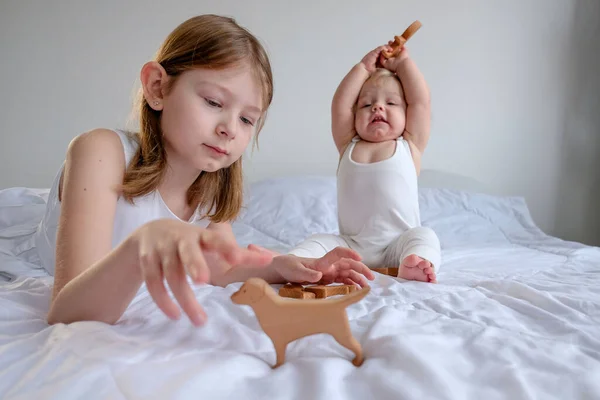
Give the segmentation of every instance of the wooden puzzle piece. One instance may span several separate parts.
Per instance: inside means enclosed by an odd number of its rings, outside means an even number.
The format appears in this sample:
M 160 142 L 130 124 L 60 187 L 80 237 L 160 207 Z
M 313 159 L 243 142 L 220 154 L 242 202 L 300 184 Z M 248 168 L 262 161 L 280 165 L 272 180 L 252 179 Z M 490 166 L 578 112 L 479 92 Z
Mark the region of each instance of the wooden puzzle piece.
M 316 298 L 320 299 L 338 295 L 345 295 L 356 290 L 356 285 L 316 285 L 314 286 L 309 286 L 304 288 L 304 292 L 311 292 L 315 294 Z
M 371 268 L 372 271 L 380 273 L 386 275 L 397 277 L 398 275 L 399 268 L 397 267 L 390 267 L 388 268 Z
M 248 305 L 252 308 L 262 329 L 272 341 L 276 352 L 276 362 L 273 369 L 283 364 L 285 360 L 286 347 L 291 342 L 306 336 L 323 333 L 329 334 L 341 345 L 353 352 L 355 356 L 352 362 L 355 366 L 360 366 L 364 360 L 361 344 L 354 338 L 350 329 L 346 308 L 364 298 L 371 291 L 369 286 L 352 292 L 345 296 L 325 300 L 317 299 L 310 299 L 303 301 L 294 301 L 280 297 L 267 282 L 259 278 L 250 278 L 230 297 L 235 304 Z
M 279 289 L 279 296 L 283 297 L 301 299 L 314 299 L 316 296 L 316 294 L 312 292 L 304 291 L 302 287 L 296 288 L 288 287 L 284 286 Z
M 384 50 L 382 53 L 385 58 L 389 58 L 397 56 L 406 42 L 421 28 L 422 24 L 417 20 L 410 25 L 403 33 L 401 36 L 395 36 L 393 43 L 390 43 L 392 50 L 389 52 Z
M 357 289 L 355 285 L 314 285 L 306 286 L 296 283 L 287 283 L 279 289 L 279 296 L 283 297 L 301 299 L 310 299 L 315 298 L 320 299 L 324 299 L 332 296 L 349 294 Z

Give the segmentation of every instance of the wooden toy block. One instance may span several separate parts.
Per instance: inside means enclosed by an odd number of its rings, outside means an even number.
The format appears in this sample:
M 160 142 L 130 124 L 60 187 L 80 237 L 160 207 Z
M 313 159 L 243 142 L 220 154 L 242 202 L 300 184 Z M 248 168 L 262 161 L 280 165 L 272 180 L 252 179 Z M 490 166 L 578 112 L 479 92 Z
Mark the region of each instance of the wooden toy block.
M 304 292 L 311 292 L 315 294 L 316 298 L 320 299 L 338 295 L 345 295 L 350 293 L 350 286 L 354 285 L 334 285 L 330 286 L 324 285 L 316 285 L 314 286 L 309 286 L 304 288 Z
M 329 334 L 341 345 L 353 352 L 355 356 L 352 362 L 355 366 L 360 366 L 364 360 L 361 344 L 353 337 L 346 312 L 346 308 L 364 298 L 370 290 L 368 286 L 344 296 L 326 300 L 318 299 L 310 299 L 303 301 L 295 301 L 278 296 L 274 289 L 265 280 L 258 278 L 249 278 L 240 289 L 231 296 L 233 303 L 241 305 L 249 305 L 253 310 L 261 327 L 273 343 L 276 353 L 276 362 L 272 368 L 276 368 L 284 363 L 287 345 L 291 342 L 306 336 L 323 333 Z
M 316 296 L 316 294 L 312 292 L 305 291 L 301 288 L 295 289 L 297 288 L 285 288 L 285 286 L 279 289 L 279 296 L 283 297 L 299 299 L 314 299 Z
M 410 25 L 402 34 L 401 36 L 395 36 L 394 41 L 389 43 L 392 48 L 391 52 L 385 51 L 381 51 L 385 58 L 389 58 L 397 56 L 406 42 L 421 28 L 422 24 L 417 20 Z
M 398 275 L 399 268 L 397 267 L 390 267 L 388 268 L 371 268 L 372 271 L 380 273 L 386 275 L 397 277 Z
M 300 299 L 315 298 L 314 293 L 306 294 L 303 289 L 303 285 L 296 283 L 287 283 L 279 289 L 278 295 L 282 297 Z
M 357 289 L 355 285 L 315 285 L 305 286 L 295 283 L 287 283 L 279 289 L 279 296 L 283 297 L 301 299 L 309 299 L 311 298 L 324 299 L 332 296 L 349 294 Z

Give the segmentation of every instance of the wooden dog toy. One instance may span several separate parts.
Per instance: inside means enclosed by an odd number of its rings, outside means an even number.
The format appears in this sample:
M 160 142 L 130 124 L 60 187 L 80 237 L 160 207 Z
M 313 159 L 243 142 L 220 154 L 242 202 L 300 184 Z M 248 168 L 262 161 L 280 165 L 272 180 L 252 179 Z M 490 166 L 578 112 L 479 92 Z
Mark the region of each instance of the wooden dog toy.
M 281 298 L 267 282 L 259 278 L 250 278 L 231 297 L 234 304 L 249 305 L 253 310 L 261 327 L 273 343 L 276 353 L 276 363 L 272 368 L 276 368 L 284 363 L 287 344 L 291 342 L 306 336 L 322 333 L 330 334 L 339 344 L 352 351 L 356 355 L 352 362 L 356 366 L 360 366 L 364 360 L 361 345 L 352 335 L 346 311 L 346 307 L 359 301 L 367 295 L 370 290 L 368 286 L 344 296 L 328 300 L 310 299 L 303 301 Z
M 349 294 L 358 288 L 354 285 L 316 285 L 306 286 L 296 283 L 288 283 L 281 287 L 279 291 L 279 296 L 284 297 L 300 299 L 314 299 L 312 298 L 322 299 L 327 298 L 332 296 Z
M 384 50 L 382 53 L 385 58 L 389 58 L 397 56 L 400 52 L 404 44 L 421 28 L 422 24 L 417 20 L 410 25 L 404 32 L 401 36 L 395 36 L 393 42 L 389 44 L 393 49 L 389 52 Z

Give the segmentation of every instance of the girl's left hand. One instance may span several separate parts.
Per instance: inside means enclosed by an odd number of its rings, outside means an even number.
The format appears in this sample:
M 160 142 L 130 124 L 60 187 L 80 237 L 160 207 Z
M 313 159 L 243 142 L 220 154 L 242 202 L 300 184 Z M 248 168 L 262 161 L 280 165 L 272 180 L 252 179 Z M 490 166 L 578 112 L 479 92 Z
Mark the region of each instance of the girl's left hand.
M 364 264 L 360 260 L 360 255 L 353 250 L 342 247 L 337 247 L 329 252 L 321 258 L 302 258 L 291 255 L 279 256 L 285 258 L 285 263 L 278 264 L 277 271 L 285 281 L 295 283 L 315 283 L 324 284 L 339 283 L 353 285 L 358 285 L 363 288 L 368 285 L 367 280 L 373 280 L 375 277 L 373 272 Z

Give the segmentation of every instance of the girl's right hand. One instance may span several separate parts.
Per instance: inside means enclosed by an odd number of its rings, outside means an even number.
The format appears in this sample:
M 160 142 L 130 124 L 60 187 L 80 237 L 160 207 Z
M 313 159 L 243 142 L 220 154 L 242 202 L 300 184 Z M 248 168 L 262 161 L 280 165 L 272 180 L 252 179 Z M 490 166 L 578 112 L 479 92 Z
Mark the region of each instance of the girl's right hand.
M 210 273 L 205 257 L 206 253 L 213 253 L 232 268 L 240 265 L 249 266 L 266 266 L 272 261 L 272 254 L 250 250 L 238 246 L 235 240 L 225 236 L 218 232 L 202 228 L 195 225 L 175 220 L 165 219 L 146 223 L 131 235 L 138 253 L 138 263 L 142 277 L 154 302 L 170 319 L 179 319 L 181 310 L 170 297 L 164 284 L 165 279 L 179 305 L 197 327 L 206 321 L 206 314 L 197 301 L 185 275 L 189 275 L 195 284 L 209 283 Z

